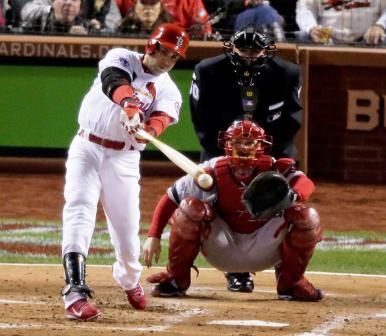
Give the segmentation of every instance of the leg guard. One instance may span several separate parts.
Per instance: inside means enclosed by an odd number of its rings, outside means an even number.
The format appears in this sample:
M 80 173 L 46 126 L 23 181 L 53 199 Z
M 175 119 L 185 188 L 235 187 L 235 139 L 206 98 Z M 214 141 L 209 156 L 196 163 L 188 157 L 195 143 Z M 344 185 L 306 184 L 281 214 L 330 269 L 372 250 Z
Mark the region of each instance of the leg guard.
M 72 292 L 77 292 L 83 294 L 92 298 L 94 291 L 86 285 L 85 281 L 86 273 L 86 267 L 85 262 L 86 258 L 82 254 L 74 252 L 71 252 L 64 255 L 63 260 L 63 264 L 65 273 L 65 277 L 66 285 L 61 291 L 61 295 L 66 295 Z
M 283 243 L 280 250 L 281 260 L 280 266 L 276 267 L 277 289 L 279 295 L 284 295 L 288 294 L 295 299 L 307 301 L 319 301 L 323 296 L 322 292 L 314 287 L 304 278 L 304 274 L 311 258 L 316 244 L 322 239 L 322 229 L 318 212 L 315 209 L 306 207 L 300 204 L 296 205 L 285 210 L 284 216 L 287 222 L 290 226 L 290 230 Z
M 186 198 L 181 202 L 180 206 L 174 213 L 170 220 L 171 228 L 171 232 L 169 244 L 169 261 L 167 270 L 175 280 L 178 287 L 185 290 L 189 287 L 191 282 L 190 269 L 193 265 L 193 263 L 199 252 L 201 244 L 200 237 L 201 239 L 202 222 L 213 219 L 213 211 L 209 205 L 195 198 Z
M 167 273 L 163 273 L 155 274 L 147 278 L 148 281 L 153 283 L 157 282 L 164 283 L 172 281 L 177 285 L 178 289 L 184 291 L 189 288 L 191 282 L 190 269 L 193 265 L 193 263 L 199 252 L 201 243 L 202 222 L 213 220 L 213 211 L 211 206 L 197 199 L 191 197 L 187 197 L 182 201 L 180 205 L 173 214 L 170 220 L 171 229 L 169 243 L 169 259 L 167 269 Z M 166 295 L 156 295 L 159 296 L 168 296 Z

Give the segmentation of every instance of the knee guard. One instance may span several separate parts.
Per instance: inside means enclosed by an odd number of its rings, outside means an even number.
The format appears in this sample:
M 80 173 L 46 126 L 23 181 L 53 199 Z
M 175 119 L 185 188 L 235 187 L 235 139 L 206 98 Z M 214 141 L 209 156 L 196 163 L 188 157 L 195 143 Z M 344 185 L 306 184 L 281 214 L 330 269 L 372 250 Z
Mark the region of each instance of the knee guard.
M 66 285 L 61 291 L 61 295 L 66 295 L 72 292 L 77 292 L 85 295 L 91 298 L 95 292 L 91 288 L 87 286 L 85 282 L 86 272 L 86 267 L 85 262 L 86 258 L 81 254 L 76 252 L 71 252 L 64 255 L 63 260 L 63 264 L 65 273 L 65 277 Z
M 169 243 L 169 257 L 167 269 L 170 277 L 174 279 L 179 289 L 185 290 L 189 288 L 191 280 L 190 275 L 190 268 L 193 267 L 193 263 L 199 252 L 201 244 L 200 240 L 202 229 L 202 223 L 210 221 L 214 218 L 214 213 L 212 207 L 198 199 L 191 197 L 186 197 L 180 204 L 173 214 L 170 220 L 171 228 Z
M 322 234 L 323 230 L 320 224 L 320 218 L 318 213 L 315 209 L 310 207 L 306 207 L 301 204 L 297 204 L 293 206 L 286 209 L 284 213 L 284 217 L 287 223 L 291 224 L 291 228 L 288 237 L 288 241 L 293 247 L 298 248 L 311 248 L 315 246 L 322 238 Z
M 188 197 L 183 199 L 179 207 L 175 211 L 170 219 L 170 223 L 173 231 L 184 239 L 187 240 L 196 240 L 200 238 L 201 230 L 201 226 L 202 222 L 208 222 L 214 219 L 214 212 L 212 206 L 198 199 L 192 197 Z

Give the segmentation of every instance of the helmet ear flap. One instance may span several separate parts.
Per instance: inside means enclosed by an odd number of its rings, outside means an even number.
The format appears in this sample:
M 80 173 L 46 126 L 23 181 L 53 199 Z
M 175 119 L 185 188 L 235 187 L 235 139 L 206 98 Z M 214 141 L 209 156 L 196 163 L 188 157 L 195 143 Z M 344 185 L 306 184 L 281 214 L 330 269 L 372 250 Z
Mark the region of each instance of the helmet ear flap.
M 156 39 L 149 39 L 148 44 L 146 48 L 145 52 L 150 55 L 154 53 L 156 50 L 158 46 L 158 42 L 159 43 Z

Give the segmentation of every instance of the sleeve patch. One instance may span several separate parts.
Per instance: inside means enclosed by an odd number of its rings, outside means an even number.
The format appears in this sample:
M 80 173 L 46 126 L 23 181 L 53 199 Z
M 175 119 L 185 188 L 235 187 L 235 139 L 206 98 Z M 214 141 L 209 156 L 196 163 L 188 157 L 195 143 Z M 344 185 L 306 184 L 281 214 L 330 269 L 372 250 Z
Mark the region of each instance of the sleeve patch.
M 126 59 L 122 57 L 120 57 L 119 60 L 120 64 L 124 67 L 127 68 L 129 67 L 129 61 Z

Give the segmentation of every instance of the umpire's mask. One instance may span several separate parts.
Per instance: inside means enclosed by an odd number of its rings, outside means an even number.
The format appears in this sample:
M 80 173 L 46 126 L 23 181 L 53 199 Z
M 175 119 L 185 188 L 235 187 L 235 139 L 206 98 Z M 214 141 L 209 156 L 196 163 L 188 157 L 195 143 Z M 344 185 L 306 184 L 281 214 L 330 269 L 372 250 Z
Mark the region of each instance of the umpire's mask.
M 248 26 L 242 30 L 238 31 L 231 37 L 229 41 L 224 42 L 224 52 L 229 58 L 239 79 L 239 84 L 243 86 L 250 85 L 253 78 L 258 74 L 262 67 L 266 64 L 268 60 L 274 57 L 276 52 L 276 47 L 273 41 L 272 41 L 265 35 L 252 26 Z

